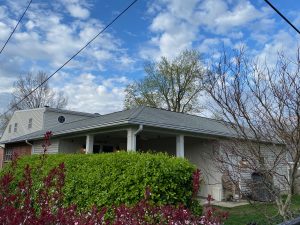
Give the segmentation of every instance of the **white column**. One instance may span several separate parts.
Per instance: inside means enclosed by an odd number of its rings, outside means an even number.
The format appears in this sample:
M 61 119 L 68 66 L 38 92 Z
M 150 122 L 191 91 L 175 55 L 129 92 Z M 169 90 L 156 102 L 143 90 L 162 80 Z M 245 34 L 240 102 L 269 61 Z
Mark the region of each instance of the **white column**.
M 135 130 L 131 128 L 130 127 L 127 131 L 127 151 L 131 151 L 135 152 L 136 150 L 136 139 Z
M 176 156 L 179 157 L 184 158 L 184 135 L 177 135 L 176 138 Z
M 94 137 L 94 135 L 90 134 L 89 133 L 86 137 L 86 154 L 93 153 Z

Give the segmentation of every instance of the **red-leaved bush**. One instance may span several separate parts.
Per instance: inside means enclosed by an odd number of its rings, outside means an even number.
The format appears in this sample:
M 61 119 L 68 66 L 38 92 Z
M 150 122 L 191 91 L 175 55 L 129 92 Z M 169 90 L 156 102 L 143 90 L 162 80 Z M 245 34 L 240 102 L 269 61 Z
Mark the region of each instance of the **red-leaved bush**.
M 8 225 L 13 224 L 26 224 L 30 225 L 41 224 L 56 224 L 93 225 L 97 224 L 106 225 L 152 225 L 156 224 L 163 225 L 196 225 L 200 224 L 211 225 L 216 225 L 220 224 L 227 218 L 228 214 L 217 210 L 211 206 L 212 199 L 209 195 L 204 210 L 204 214 L 200 216 L 193 215 L 190 210 L 181 205 L 177 206 L 167 205 L 160 206 L 152 204 L 148 200 L 151 194 L 151 187 L 147 188 L 145 192 L 145 198 L 135 205 L 131 206 L 121 205 L 110 208 L 111 209 L 103 208 L 99 209 L 95 206 L 88 211 L 81 211 L 77 209 L 76 205 L 63 206 L 64 198 L 63 190 L 66 170 L 63 163 L 50 171 L 46 177 L 44 177 L 41 186 L 35 191 L 32 183 L 31 170 L 28 164 L 24 169 L 23 179 L 19 182 L 16 190 L 12 190 L 12 184 L 14 180 L 13 171 L 5 173 L 0 179 L 0 224 Z M 200 170 L 196 170 L 193 175 L 194 198 L 199 189 Z M 41 159 L 41 167 L 50 142 L 51 132 L 47 132 L 45 136 L 44 149 L 44 154 Z M 17 161 L 17 157 L 13 157 L 12 170 L 14 170 Z

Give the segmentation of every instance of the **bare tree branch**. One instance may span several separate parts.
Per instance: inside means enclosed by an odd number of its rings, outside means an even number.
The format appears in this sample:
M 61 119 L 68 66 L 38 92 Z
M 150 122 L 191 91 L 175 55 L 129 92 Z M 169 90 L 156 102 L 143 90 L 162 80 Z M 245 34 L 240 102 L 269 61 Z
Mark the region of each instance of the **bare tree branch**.
M 299 176 L 298 170 L 300 157 L 300 72 L 299 48 L 295 60 L 290 59 L 283 54 L 279 52 L 276 66 L 271 66 L 256 60 L 248 60 L 243 48 L 230 54 L 224 51 L 217 64 L 213 63 L 207 75 L 208 84 L 207 90 L 216 105 L 212 110 L 215 114 L 219 115 L 234 132 L 237 138 L 228 142 L 221 142 L 220 148 L 227 150 L 221 155 L 215 153 L 215 159 L 221 171 L 227 171 L 235 183 L 241 184 L 241 177 L 254 173 L 260 174 L 262 178 L 260 185 L 268 191 L 277 204 L 278 212 L 285 220 L 290 219 L 293 215 L 291 205 L 291 199 L 294 194 L 296 180 Z M 254 189 L 251 178 L 247 185 L 240 190 L 244 196 L 248 195 L 249 190 Z M 287 195 L 284 199 L 280 191 L 284 190 Z M 286 174 L 289 168 L 291 174 Z

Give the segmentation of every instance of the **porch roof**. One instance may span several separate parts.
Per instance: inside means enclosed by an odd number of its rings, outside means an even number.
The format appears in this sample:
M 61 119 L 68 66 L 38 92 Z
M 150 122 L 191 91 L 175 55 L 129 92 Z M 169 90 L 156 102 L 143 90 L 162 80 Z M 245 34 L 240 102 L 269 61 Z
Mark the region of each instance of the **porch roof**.
M 62 124 L 50 128 L 54 136 L 71 134 L 93 130 L 99 128 L 105 128 L 124 125 L 137 125 L 142 124 L 142 125 L 160 128 L 169 129 L 186 132 L 190 132 L 200 134 L 227 137 L 235 137 L 236 133 L 230 127 L 225 125 L 223 121 L 182 113 L 173 112 L 161 109 L 142 106 L 133 109 L 121 111 L 90 118 L 85 118 L 80 120 Z M 43 138 L 44 134 L 47 130 L 40 130 L 36 132 L 12 139 L 3 142 L 4 144 L 29 140 L 34 140 Z

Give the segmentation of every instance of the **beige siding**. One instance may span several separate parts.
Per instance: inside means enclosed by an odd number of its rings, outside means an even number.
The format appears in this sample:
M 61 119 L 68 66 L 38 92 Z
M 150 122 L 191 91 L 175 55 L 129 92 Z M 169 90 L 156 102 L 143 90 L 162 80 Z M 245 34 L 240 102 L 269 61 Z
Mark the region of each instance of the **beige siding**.
M 84 115 L 78 115 L 70 113 L 63 113 L 48 111 L 44 108 L 39 108 L 37 109 L 33 109 L 16 111 L 13 115 L 2 136 L 1 141 L 5 141 L 44 129 L 47 130 L 47 129 L 51 130 L 51 126 L 52 127 L 60 125 L 62 124 L 57 121 L 59 116 L 65 116 L 65 123 L 84 119 L 92 117 Z M 32 126 L 30 129 L 28 126 L 30 118 L 32 121 Z M 14 127 L 17 122 L 17 132 L 14 131 Z M 11 132 L 9 132 L 9 128 L 11 125 Z
M 64 116 L 65 118 L 65 122 L 63 123 L 68 123 L 74 121 L 76 121 L 84 119 L 91 118 L 91 117 L 86 116 L 82 115 L 78 115 L 72 114 L 63 113 L 47 111 L 44 114 L 44 129 L 49 129 L 52 127 L 59 125 L 61 125 L 62 124 L 58 122 L 58 117 L 60 116 Z
M 26 110 L 16 111 L 13 115 L 6 128 L 1 139 L 1 141 L 9 140 L 23 135 L 35 132 L 39 130 L 42 130 L 43 126 L 43 113 L 45 109 L 43 108 L 38 108 L 40 109 L 36 109 Z M 32 119 L 32 127 L 28 129 L 29 119 Z M 14 132 L 14 128 L 16 122 L 17 124 L 17 132 Z M 9 127 L 11 124 L 11 131 L 9 134 Z
M 273 178 L 273 182 L 276 188 L 280 189 L 281 191 L 285 191 L 287 187 L 286 185 L 286 181 L 288 178 L 287 161 L 285 160 L 285 156 L 280 154 L 281 149 L 282 147 L 278 145 L 268 144 L 261 144 L 261 151 L 264 158 L 265 164 L 270 171 L 274 171 Z M 252 173 L 255 172 L 248 169 L 241 172 L 241 179 L 240 183 L 242 190 L 246 190 L 249 189 L 247 183 L 252 182 Z M 281 160 L 277 160 L 278 155 Z
M 286 155 L 281 154 L 283 146 L 275 145 L 263 145 L 263 147 L 262 148 L 266 163 L 270 168 L 274 167 L 276 172 L 273 177 L 274 185 L 278 188 L 283 191 L 287 188 L 286 184 L 286 180 L 288 180 L 288 165 Z M 281 159 L 279 162 L 276 158 L 279 154 Z M 276 164 L 273 163 L 276 162 Z
M 59 147 L 59 153 L 80 153 L 80 150 L 82 146 L 82 141 L 75 139 L 69 139 L 67 140 L 60 140 Z M 84 141 L 83 143 L 85 143 Z
M 219 172 L 214 163 L 212 155 L 214 146 L 214 141 L 207 140 L 195 138 L 189 138 L 185 137 L 185 157 L 191 162 L 196 165 L 201 172 L 202 182 L 200 186 L 200 196 L 207 197 L 209 194 L 213 196 L 214 199 L 221 200 L 222 196 L 222 187 L 221 178 L 222 174 Z
M 274 172 L 273 175 L 273 182 L 276 187 L 282 191 L 285 191 L 287 187 L 286 185 L 286 181 L 288 177 L 287 162 L 285 154 L 281 153 L 282 149 L 282 146 L 273 144 L 257 144 L 253 143 L 252 147 L 258 149 L 258 145 L 261 152 L 261 156 L 262 156 L 265 162 L 265 166 L 269 169 Z M 250 191 L 249 184 L 252 183 L 252 174 L 255 172 L 259 172 L 259 167 L 257 163 L 257 166 L 252 168 L 257 168 L 258 171 L 254 171 L 253 169 L 245 168 L 241 168 L 238 172 L 236 169 L 233 173 L 235 177 L 239 177 L 239 185 L 241 189 L 242 193 L 246 193 Z M 233 145 L 235 149 L 239 149 L 240 153 L 245 155 L 245 158 L 252 159 L 255 163 L 255 158 L 251 152 L 248 150 L 250 146 L 242 142 L 239 143 L 237 142 L 234 143 L 230 141 L 220 141 L 220 152 L 226 152 L 226 148 L 231 148 Z M 241 159 L 234 156 L 232 156 L 231 161 L 233 163 L 235 162 L 236 165 L 238 165 Z
M 53 138 L 52 140 L 51 138 L 51 144 L 48 148 L 47 154 L 48 153 L 50 154 L 57 153 L 59 152 L 59 139 L 57 139 Z M 42 146 L 43 142 L 44 141 L 34 141 L 33 146 L 33 154 L 39 154 L 43 153 L 44 150 Z

